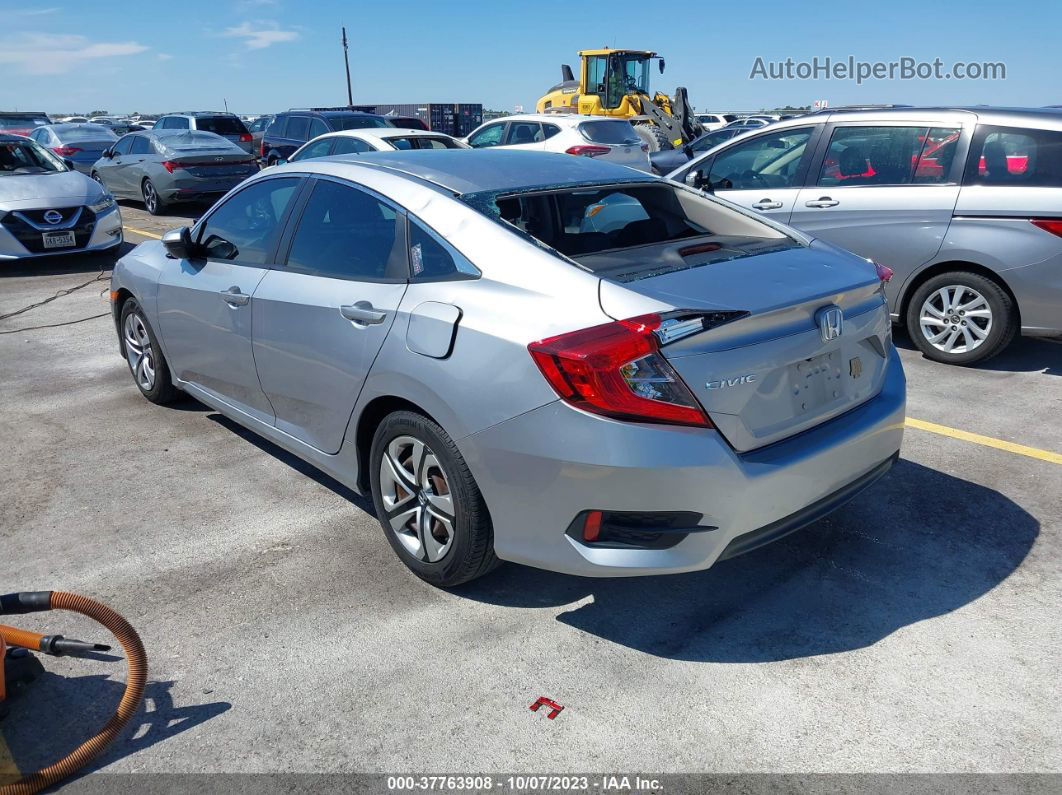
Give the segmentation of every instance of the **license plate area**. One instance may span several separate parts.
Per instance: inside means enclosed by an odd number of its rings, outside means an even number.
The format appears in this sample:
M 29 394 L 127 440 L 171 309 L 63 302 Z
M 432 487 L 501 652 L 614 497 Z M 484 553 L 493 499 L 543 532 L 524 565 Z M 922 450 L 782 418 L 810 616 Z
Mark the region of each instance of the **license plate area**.
M 788 371 L 794 417 L 815 413 L 827 405 L 843 398 L 845 394 L 844 378 L 845 374 L 841 367 L 841 355 L 839 351 L 833 351 L 788 365 Z
M 44 249 L 52 249 L 76 246 L 75 236 L 73 231 L 57 231 L 55 232 L 46 232 L 42 233 L 42 241 Z

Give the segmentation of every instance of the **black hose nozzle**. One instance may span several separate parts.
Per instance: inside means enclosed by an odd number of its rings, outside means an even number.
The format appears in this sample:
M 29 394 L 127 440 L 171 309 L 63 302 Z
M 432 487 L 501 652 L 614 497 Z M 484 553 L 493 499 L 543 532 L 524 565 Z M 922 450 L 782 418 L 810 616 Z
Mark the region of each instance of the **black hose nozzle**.
M 0 615 L 11 614 L 24 614 L 34 612 L 47 611 L 51 609 L 51 591 L 41 591 L 37 592 L 19 592 L 0 595 Z
M 104 644 L 86 642 L 74 639 L 68 639 L 61 635 L 45 636 L 40 642 L 39 651 L 54 656 L 61 656 L 65 654 L 75 654 L 89 652 L 107 652 L 111 650 L 111 646 Z

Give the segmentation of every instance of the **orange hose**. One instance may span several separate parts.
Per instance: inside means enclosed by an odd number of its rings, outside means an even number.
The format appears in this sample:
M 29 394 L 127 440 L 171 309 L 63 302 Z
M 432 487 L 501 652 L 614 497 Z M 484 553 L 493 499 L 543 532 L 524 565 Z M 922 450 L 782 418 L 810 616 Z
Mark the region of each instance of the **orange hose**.
M 142 700 L 147 677 L 147 657 L 142 643 L 137 633 L 125 619 L 112 609 L 94 600 L 69 593 L 56 591 L 51 594 L 50 609 L 72 611 L 93 619 L 108 629 L 122 645 L 127 660 L 128 672 L 125 691 L 114 714 L 100 731 L 61 760 L 21 779 L 13 784 L 0 786 L 0 795 L 32 795 L 65 779 L 84 766 L 114 740 L 133 716 Z
M 0 633 L 4 638 L 8 646 L 21 647 L 35 651 L 39 650 L 41 640 L 46 636 L 4 625 L 0 625 Z

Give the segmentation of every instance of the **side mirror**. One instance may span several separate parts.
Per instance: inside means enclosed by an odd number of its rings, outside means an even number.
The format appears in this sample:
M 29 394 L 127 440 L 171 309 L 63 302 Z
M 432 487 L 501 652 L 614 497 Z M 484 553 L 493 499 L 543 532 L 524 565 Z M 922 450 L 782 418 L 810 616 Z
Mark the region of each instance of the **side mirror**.
M 101 153 L 101 156 L 108 159 L 113 158 L 114 154 L 113 150 L 108 148 Z
M 281 159 L 276 160 L 275 165 L 283 165 L 288 163 L 289 162 L 287 159 L 281 158 Z
M 658 67 L 659 67 L 659 71 L 662 75 L 663 74 L 665 70 L 665 59 L 660 57 Z
M 180 227 L 168 231 L 163 235 L 161 239 L 168 255 L 177 259 L 188 259 L 194 256 L 195 246 L 191 238 L 191 233 L 189 227 Z
M 72 171 L 76 170 L 74 162 L 68 158 L 64 158 L 63 161 L 67 168 Z
M 693 188 L 709 193 L 713 193 L 713 189 L 711 184 L 707 177 L 701 170 L 693 169 L 687 173 L 684 179 L 685 184 Z

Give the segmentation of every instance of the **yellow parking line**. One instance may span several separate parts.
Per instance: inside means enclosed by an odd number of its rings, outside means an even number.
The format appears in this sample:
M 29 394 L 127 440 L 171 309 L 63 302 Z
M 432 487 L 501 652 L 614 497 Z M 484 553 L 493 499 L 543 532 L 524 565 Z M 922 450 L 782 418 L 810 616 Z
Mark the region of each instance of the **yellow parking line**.
M 131 227 L 127 226 L 123 226 L 124 229 L 129 232 L 146 237 L 158 240 L 161 239 L 162 236 L 155 233 L 146 231 Z
M 958 439 L 1057 464 L 1062 464 L 1062 454 L 1014 443 L 929 422 L 907 417 L 906 426 Z

